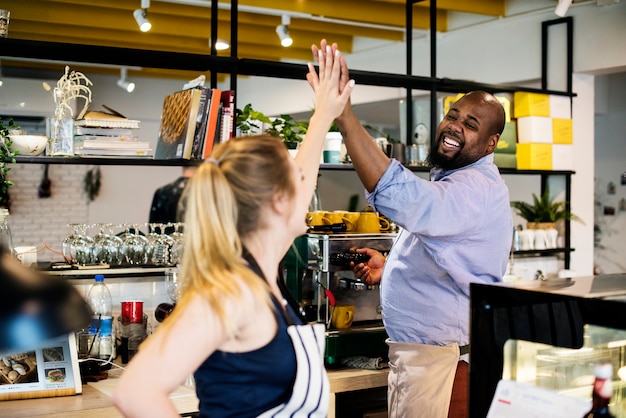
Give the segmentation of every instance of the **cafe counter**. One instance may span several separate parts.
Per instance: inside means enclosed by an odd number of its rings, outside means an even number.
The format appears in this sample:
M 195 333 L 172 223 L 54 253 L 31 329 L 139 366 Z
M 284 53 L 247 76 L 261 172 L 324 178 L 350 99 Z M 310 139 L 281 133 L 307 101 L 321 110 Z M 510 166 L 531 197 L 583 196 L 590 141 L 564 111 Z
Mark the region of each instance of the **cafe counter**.
M 111 394 L 117 380 L 121 374 L 121 370 L 111 370 L 107 379 L 94 383 L 83 384 L 83 393 L 79 395 L 62 397 L 16 400 L 0 402 L 1 415 L 16 418 L 34 418 L 38 417 L 55 418 L 83 418 L 87 416 L 91 418 L 101 418 L 122 417 L 121 413 L 112 405 Z M 329 413 L 328 418 L 335 418 L 335 403 L 337 394 L 365 389 L 378 388 L 387 386 L 388 369 L 378 370 L 348 369 L 328 370 L 331 391 Z M 192 388 L 182 386 L 170 396 L 178 412 L 183 416 L 189 416 L 198 410 L 198 401 Z

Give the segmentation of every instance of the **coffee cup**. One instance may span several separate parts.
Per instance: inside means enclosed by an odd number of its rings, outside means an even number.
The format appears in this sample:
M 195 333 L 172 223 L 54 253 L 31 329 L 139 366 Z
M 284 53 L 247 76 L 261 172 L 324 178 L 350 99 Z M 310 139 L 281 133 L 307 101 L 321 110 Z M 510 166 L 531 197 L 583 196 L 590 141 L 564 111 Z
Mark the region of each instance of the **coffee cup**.
M 324 225 L 324 218 L 325 212 L 323 211 L 316 211 L 312 212 L 307 212 L 307 216 L 306 220 L 308 226 L 317 226 Z
M 324 224 L 328 225 L 344 223 L 346 224 L 346 231 L 354 230 L 355 225 L 351 220 L 344 216 L 344 213 L 341 211 L 335 211 L 333 212 L 325 212 L 323 218 Z
M 334 212 L 341 213 L 343 219 L 347 226 L 347 232 L 356 232 L 357 223 L 360 216 L 360 212 L 342 211 L 336 211 Z
M 520 243 L 520 249 L 523 250 L 533 250 L 534 248 L 534 242 L 535 230 L 531 229 L 527 229 L 519 231 Z
M 533 245 L 534 243 L 534 249 L 537 250 L 543 250 L 547 248 L 547 242 L 548 236 L 546 230 L 542 229 L 535 230 Z
M 37 265 L 37 247 L 31 246 L 25 247 L 16 247 L 14 248 L 16 255 L 16 257 L 23 265 L 28 267 Z
M 382 231 L 386 231 L 390 229 L 390 225 L 389 221 L 384 218 L 380 217 L 377 213 L 373 212 L 361 212 L 356 225 L 356 232 L 361 233 L 379 233 Z
M 355 310 L 355 305 L 337 305 L 332 309 L 331 323 L 332 327 L 339 329 L 343 329 L 350 328 L 352 324 Z

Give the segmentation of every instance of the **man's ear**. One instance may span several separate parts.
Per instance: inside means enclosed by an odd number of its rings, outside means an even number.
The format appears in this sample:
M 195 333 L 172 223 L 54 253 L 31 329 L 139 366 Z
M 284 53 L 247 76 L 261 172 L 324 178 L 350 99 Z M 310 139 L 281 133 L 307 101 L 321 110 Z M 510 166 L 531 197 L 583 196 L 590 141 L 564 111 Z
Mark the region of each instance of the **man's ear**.
M 486 150 L 486 155 L 491 154 L 495 149 L 500 138 L 500 134 L 496 132 L 496 134 L 491 135 L 488 139 Z

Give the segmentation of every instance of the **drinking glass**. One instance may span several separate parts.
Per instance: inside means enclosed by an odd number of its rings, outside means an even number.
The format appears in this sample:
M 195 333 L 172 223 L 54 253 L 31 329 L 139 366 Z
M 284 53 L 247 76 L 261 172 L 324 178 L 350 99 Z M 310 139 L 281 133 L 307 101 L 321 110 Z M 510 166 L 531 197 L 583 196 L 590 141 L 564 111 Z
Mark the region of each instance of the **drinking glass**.
M 99 228 L 99 232 L 94 237 L 94 248 L 95 262 L 101 264 L 118 265 L 121 263 L 120 250 L 123 243 L 120 238 L 112 234 L 113 225 L 102 223 L 95 225 Z
M 71 260 L 79 265 L 94 264 L 94 239 L 87 234 L 87 230 L 92 227 L 92 225 L 86 224 L 77 224 L 78 236 L 74 239 L 70 245 Z
M 154 265 L 153 256 L 157 238 L 159 237 L 159 233 L 156 232 L 156 230 L 158 223 L 146 223 L 145 225 L 148 229 L 148 233 L 146 237 L 148 241 L 146 252 L 149 265 Z
M 152 264 L 160 266 L 172 266 L 172 247 L 174 246 L 175 240 L 171 237 L 165 233 L 165 228 L 166 224 L 160 224 L 160 223 L 155 226 L 159 229 L 160 233 L 153 242 L 152 249 L 153 249 L 152 256 Z
M 65 259 L 70 263 L 74 262 L 71 250 L 73 241 L 80 236 L 79 228 L 80 224 L 76 223 L 71 223 L 67 225 L 72 228 L 73 232 L 65 238 L 62 242 L 62 253 Z
M 177 265 L 182 261 L 182 257 L 184 245 L 184 235 L 183 231 L 184 223 L 180 222 L 178 222 L 171 224 L 167 224 L 174 227 L 174 232 L 171 233 L 170 236 L 175 241 L 172 248 L 171 261 L 173 265 Z
M 137 224 L 132 225 L 133 231 L 128 234 L 123 241 L 122 252 L 124 255 L 124 261 L 131 265 L 146 265 L 148 262 L 148 251 L 149 241 L 146 237 L 142 235 Z

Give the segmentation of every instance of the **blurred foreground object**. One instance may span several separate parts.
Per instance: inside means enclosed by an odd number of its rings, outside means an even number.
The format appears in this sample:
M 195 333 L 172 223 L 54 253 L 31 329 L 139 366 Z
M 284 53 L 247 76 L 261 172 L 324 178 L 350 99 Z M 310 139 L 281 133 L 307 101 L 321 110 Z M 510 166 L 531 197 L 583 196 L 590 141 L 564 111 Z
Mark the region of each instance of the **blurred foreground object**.
M 53 277 L 47 277 L 38 272 L 21 265 L 5 248 L 0 248 L 0 355 L 37 348 L 38 344 L 52 338 L 78 330 L 89 325 L 91 318 L 91 311 L 89 306 L 74 287 L 68 283 Z

